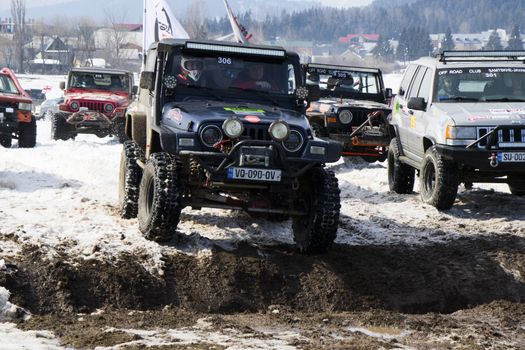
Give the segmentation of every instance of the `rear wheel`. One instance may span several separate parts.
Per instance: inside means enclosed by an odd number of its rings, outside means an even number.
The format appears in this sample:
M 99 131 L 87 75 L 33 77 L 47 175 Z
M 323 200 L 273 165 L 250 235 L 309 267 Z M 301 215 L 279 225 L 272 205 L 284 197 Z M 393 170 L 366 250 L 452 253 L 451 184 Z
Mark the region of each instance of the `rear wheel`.
M 144 159 L 144 151 L 133 141 L 126 141 L 123 145 L 121 156 L 119 178 L 119 209 L 121 218 L 128 219 L 137 217 L 138 207 L 139 187 L 142 175 L 142 169 L 136 161 Z
M 156 153 L 149 158 L 144 169 L 139 189 L 138 208 L 138 213 L 139 229 L 147 239 L 158 241 L 166 241 L 172 238 L 176 231 L 177 226 L 180 219 L 181 207 L 181 197 L 179 180 L 177 174 L 177 164 L 168 153 Z
M 18 132 L 19 136 L 18 143 L 20 148 L 34 148 L 36 144 L 37 127 L 34 115 L 31 119 L 31 122 L 27 123 L 19 123 L 19 130 Z
M 453 205 L 458 191 L 458 174 L 457 167 L 451 162 L 444 160 L 433 145 L 426 152 L 423 161 L 423 165 L 420 174 L 420 193 L 421 197 L 424 202 L 433 206 L 440 210 L 450 209 Z
M 72 129 L 70 125 L 66 121 L 67 114 L 59 112 L 52 115 L 51 120 L 51 136 L 53 140 L 65 140 L 72 139 L 77 135 Z
M 399 158 L 400 154 L 397 138 L 393 138 L 390 144 L 387 157 L 388 161 L 388 181 L 390 190 L 400 194 L 405 194 L 410 193 L 413 191 L 415 176 L 415 170 L 411 167 L 401 162 Z
M 294 216 L 292 226 L 295 241 L 300 251 L 304 253 L 322 253 L 328 250 L 332 245 L 336 237 L 339 219 L 340 209 L 340 191 L 338 185 L 338 181 L 333 172 L 322 168 L 314 168 L 301 183 L 302 191 L 302 198 L 305 204 L 305 208 L 307 212 L 307 216 Z
M 0 134 L 0 145 L 6 148 L 10 148 L 12 145 L 12 135 L 10 134 Z

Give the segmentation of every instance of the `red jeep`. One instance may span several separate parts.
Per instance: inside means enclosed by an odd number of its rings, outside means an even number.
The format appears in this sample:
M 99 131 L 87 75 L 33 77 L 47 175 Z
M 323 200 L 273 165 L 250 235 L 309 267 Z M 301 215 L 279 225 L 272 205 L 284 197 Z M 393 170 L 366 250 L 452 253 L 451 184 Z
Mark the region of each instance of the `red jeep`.
M 32 101 L 30 97 L 21 86 L 13 72 L 7 68 L 3 68 L 0 72 L 0 145 L 7 148 L 11 147 L 13 137 L 18 139 L 18 145 L 22 148 L 31 148 L 35 146 L 36 142 L 36 124 L 35 117 L 31 114 Z
M 57 140 L 66 140 L 75 137 L 78 133 L 94 134 L 99 137 L 112 136 L 117 136 L 120 142 L 125 141 L 125 112 L 133 97 L 133 75 L 130 71 L 95 68 L 73 68 L 68 75 L 67 88 L 65 82 L 61 82 L 61 87 L 64 91 L 64 102 L 59 105 L 59 111 L 52 116 L 52 139 Z

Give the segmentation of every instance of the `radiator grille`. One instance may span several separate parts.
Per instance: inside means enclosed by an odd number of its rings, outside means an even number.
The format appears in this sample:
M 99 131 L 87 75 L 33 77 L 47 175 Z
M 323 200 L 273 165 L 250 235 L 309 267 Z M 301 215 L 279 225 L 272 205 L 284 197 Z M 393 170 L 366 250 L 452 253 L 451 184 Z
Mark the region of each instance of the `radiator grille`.
M 525 128 L 521 126 L 516 126 L 516 127 L 501 129 L 497 131 L 497 146 L 501 148 L 509 147 L 510 148 L 521 148 L 525 147 Z M 490 132 L 496 128 L 494 127 L 478 127 L 478 139 L 486 135 Z M 478 147 L 485 147 L 489 140 L 490 136 L 479 142 Z

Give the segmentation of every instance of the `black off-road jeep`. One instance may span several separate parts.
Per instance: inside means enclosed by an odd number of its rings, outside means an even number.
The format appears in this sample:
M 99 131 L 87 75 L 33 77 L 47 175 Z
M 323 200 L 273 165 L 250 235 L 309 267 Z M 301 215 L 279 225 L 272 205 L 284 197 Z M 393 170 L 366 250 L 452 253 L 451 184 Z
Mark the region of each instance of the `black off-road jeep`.
M 126 132 L 132 141 L 125 141 L 121 159 L 120 182 L 120 213 L 123 218 L 138 217 L 140 230 L 148 239 L 167 240 L 175 233 L 183 207 L 198 209 L 204 207 L 243 210 L 250 214 L 276 220 L 292 218 L 295 241 L 302 252 L 321 252 L 330 247 L 336 236 L 340 207 L 340 193 L 337 180 L 333 173 L 323 167 L 325 163 L 338 161 L 342 147 L 337 143 L 314 138 L 304 112 L 306 98 L 319 92 L 314 87 L 311 92 L 301 84 L 302 76 L 298 56 L 281 48 L 208 41 L 163 40 L 149 49 L 144 70 L 141 74 L 140 89 L 137 102 L 131 106 L 126 115 Z
M 319 85 L 321 92 L 321 99 L 309 105 L 307 112 L 308 118 L 317 137 L 328 138 L 341 142 L 343 146 L 342 156 L 361 156 L 366 162 L 385 161 L 387 154 L 386 150 L 390 142 L 386 119 L 392 110 L 388 107 L 388 100 L 392 95 L 391 89 L 385 89 L 380 69 L 320 64 L 308 64 L 303 66 L 307 85 Z

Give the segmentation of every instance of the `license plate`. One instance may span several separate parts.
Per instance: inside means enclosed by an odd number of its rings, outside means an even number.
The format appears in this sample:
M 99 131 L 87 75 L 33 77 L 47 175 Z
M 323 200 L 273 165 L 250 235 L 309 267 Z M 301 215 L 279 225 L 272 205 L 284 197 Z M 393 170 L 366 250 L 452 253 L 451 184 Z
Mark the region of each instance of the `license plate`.
M 246 168 L 238 168 L 234 167 L 232 168 L 228 168 L 227 179 L 238 179 L 256 181 L 264 181 L 281 182 L 281 170 L 266 169 Z
M 502 152 L 498 153 L 498 161 L 501 162 L 525 162 L 525 152 Z

